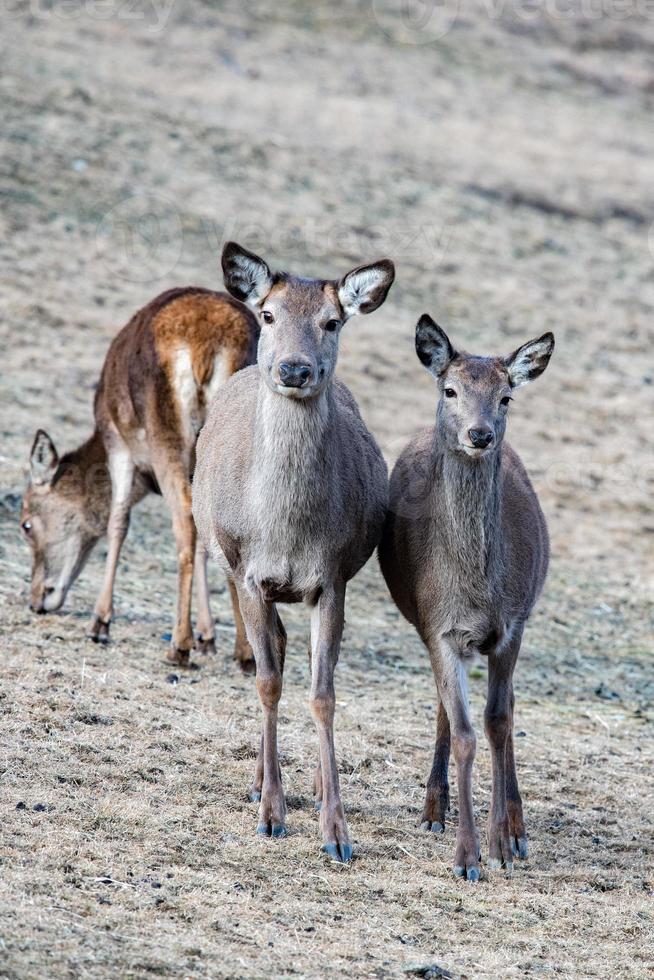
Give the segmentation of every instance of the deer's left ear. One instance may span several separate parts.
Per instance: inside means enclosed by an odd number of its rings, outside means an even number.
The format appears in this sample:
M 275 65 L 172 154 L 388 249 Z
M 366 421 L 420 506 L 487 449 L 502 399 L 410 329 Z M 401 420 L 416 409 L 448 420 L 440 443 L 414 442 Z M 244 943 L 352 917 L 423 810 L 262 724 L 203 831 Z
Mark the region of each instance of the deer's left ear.
M 31 478 L 34 485 L 45 486 L 52 482 L 57 470 L 59 459 L 55 446 L 48 434 L 40 428 L 35 435 L 30 455 L 30 462 Z
M 533 380 L 543 373 L 547 366 L 554 349 L 555 341 L 552 332 L 547 332 L 538 338 L 527 342 L 505 358 L 504 362 L 508 371 L 511 388 L 517 388 Z
M 361 266 L 349 272 L 337 285 L 339 301 L 347 318 L 357 314 L 367 314 L 377 309 L 384 302 L 395 277 L 395 269 L 392 261 L 385 259 L 369 265 Z

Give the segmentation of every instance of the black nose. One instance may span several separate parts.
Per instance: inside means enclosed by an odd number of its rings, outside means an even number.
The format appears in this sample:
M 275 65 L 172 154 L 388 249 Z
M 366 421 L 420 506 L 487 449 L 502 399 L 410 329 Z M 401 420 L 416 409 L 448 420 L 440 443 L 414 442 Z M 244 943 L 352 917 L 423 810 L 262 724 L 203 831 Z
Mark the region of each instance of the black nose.
M 493 441 L 493 432 L 488 428 L 480 428 L 472 429 L 472 428 L 468 430 L 468 434 L 473 446 L 476 448 L 486 448 Z
M 288 360 L 280 363 L 278 367 L 279 378 L 281 383 L 284 387 L 297 388 L 303 387 L 308 381 L 312 374 L 312 367 L 304 361 Z

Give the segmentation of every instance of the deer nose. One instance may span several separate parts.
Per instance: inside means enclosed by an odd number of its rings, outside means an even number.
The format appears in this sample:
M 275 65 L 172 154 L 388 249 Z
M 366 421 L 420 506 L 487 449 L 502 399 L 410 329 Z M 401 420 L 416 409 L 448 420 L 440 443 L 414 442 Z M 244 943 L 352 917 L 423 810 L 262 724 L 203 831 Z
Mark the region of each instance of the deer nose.
M 472 428 L 467 431 L 472 444 L 476 448 L 485 448 L 490 445 L 493 439 L 493 431 L 487 427 L 482 428 Z
M 280 382 L 284 387 L 295 388 L 301 388 L 305 386 L 309 380 L 312 374 L 312 366 L 305 361 L 297 359 L 289 359 L 279 363 L 278 367 L 278 371 Z

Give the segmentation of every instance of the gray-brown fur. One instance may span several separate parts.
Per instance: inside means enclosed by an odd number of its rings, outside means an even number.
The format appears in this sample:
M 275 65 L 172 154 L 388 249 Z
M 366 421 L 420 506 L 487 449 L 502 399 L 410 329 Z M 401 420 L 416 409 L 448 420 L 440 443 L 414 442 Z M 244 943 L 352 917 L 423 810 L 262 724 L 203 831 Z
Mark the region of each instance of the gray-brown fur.
M 281 694 L 286 635 L 275 602 L 303 601 L 311 608 L 311 705 L 320 741 L 320 767 L 316 790 L 324 848 L 337 860 L 349 861 L 352 851 L 341 803 L 333 742 L 334 692 L 333 675 L 341 642 L 346 584 L 371 555 L 379 539 L 386 510 L 388 490 L 386 464 L 348 389 L 333 378 L 341 326 L 350 315 L 374 310 L 384 301 L 395 272 L 388 261 L 355 270 L 338 282 L 272 274 L 264 261 L 230 242 L 222 254 L 226 288 L 255 307 L 261 320 L 257 365 L 233 377 L 217 395 L 198 443 L 192 506 L 200 538 L 234 580 L 257 668 L 257 686 L 263 710 L 263 735 L 252 795 L 260 801 L 259 832 L 274 836 L 284 835 L 286 810 L 277 750 L 277 705 Z
M 139 311 L 115 338 L 107 353 L 94 403 L 95 430 L 88 442 L 59 459 L 52 440 L 42 429 L 37 432 L 31 452 L 31 477 L 23 505 L 21 524 L 32 551 L 31 607 L 37 612 L 58 610 L 96 542 L 107 533 L 108 549 L 104 583 L 95 607 L 90 634 L 93 640 L 106 642 L 113 610 L 113 590 L 119 555 L 127 531 L 131 507 L 152 490 L 162 493 L 171 510 L 177 548 L 179 576 L 177 606 L 170 659 L 185 664 L 194 643 L 190 615 L 194 564 L 197 588 L 199 645 L 207 649 L 214 644 L 214 624 L 210 609 L 204 548 L 196 547 L 196 533 L 191 512 L 191 478 L 195 462 L 195 441 L 205 418 L 208 398 L 234 372 L 255 361 L 258 324 L 251 311 L 228 295 L 193 287 L 167 291 Z M 234 609 L 237 628 L 236 655 L 247 667 L 253 656 L 245 639 L 237 604 Z
M 477 357 L 455 351 L 443 331 L 425 314 L 416 328 L 416 349 L 421 360 L 437 379 L 439 396 L 435 426 L 421 433 L 401 454 L 391 476 L 389 512 L 379 550 L 381 568 L 396 604 L 417 630 L 429 651 L 439 696 L 436 746 L 421 823 L 424 829 L 442 832 L 449 803 L 448 764 L 451 743 L 457 766 L 459 797 L 459 825 L 454 863 L 455 874 L 479 879 L 479 847 L 472 810 L 472 766 L 476 745 L 467 705 L 466 666 L 477 651 L 489 657 L 489 687 L 485 723 L 492 753 L 493 787 L 489 827 L 489 867 L 512 867 L 513 855 L 527 857 L 527 842 L 513 754 L 512 730 L 514 701 L 512 677 L 525 623 L 545 582 L 549 555 L 547 527 L 535 493 L 518 455 L 503 441 L 509 400 L 514 389 L 538 376 L 546 367 L 555 342 L 550 333 L 525 345 L 507 357 Z

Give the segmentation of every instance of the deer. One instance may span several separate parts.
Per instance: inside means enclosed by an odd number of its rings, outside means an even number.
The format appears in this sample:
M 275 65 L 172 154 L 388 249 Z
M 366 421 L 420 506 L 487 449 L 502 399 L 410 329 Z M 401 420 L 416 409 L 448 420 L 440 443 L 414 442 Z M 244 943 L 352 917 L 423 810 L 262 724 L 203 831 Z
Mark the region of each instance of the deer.
M 113 610 L 113 594 L 120 553 L 129 528 L 131 508 L 151 491 L 162 495 L 171 513 L 177 556 L 178 582 L 175 621 L 167 660 L 188 667 L 192 648 L 205 652 L 215 650 L 215 628 L 210 606 L 206 551 L 198 540 L 191 509 L 191 487 L 197 437 L 205 419 L 210 401 L 234 373 L 254 363 L 260 325 L 251 310 L 230 295 L 198 287 L 181 287 L 164 292 L 138 311 L 115 337 L 106 355 L 94 401 L 95 428 L 89 440 L 60 457 L 51 438 L 42 428 L 36 432 L 30 455 L 30 476 L 20 515 L 21 528 L 32 552 L 30 607 L 36 614 L 59 610 L 97 542 L 106 534 L 108 545 L 103 583 L 94 608 L 89 637 L 97 643 L 108 643 Z M 229 581 L 236 631 L 234 657 L 246 673 L 254 671 L 254 660 L 244 629 L 234 585 Z M 194 638 L 191 622 L 191 604 L 194 573 L 196 581 L 198 638 Z
M 519 456 L 504 440 L 508 410 L 514 391 L 543 374 L 555 347 L 551 332 L 522 345 L 507 356 L 478 356 L 454 349 L 446 333 L 427 313 L 416 323 L 415 344 L 418 358 L 436 380 L 438 393 L 435 423 L 412 440 L 400 455 L 391 475 L 389 509 L 378 552 L 381 570 L 398 609 L 415 628 L 429 653 L 438 696 L 435 750 L 421 820 L 422 831 L 443 834 L 449 802 L 448 766 L 451 746 L 457 771 L 459 815 L 453 869 L 455 875 L 476 883 L 480 877 L 480 853 L 473 812 L 472 771 L 477 741 L 468 706 L 467 669 L 477 654 L 488 657 L 488 687 L 484 721 L 491 753 L 492 789 L 488 823 L 489 869 L 513 872 L 513 857 L 528 858 L 528 844 L 515 764 L 513 737 L 514 692 L 513 675 L 526 623 L 545 582 L 549 558 L 548 529 L 539 501 Z
M 341 799 L 334 743 L 335 692 L 334 675 L 343 634 L 346 585 L 372 555 L 380 537 L 387 507 L 388 479 L 385 461 L 348 388 L 334 376 L 341 332 L 349 317 L 373 312 L 382 305 L 394 280 L 394 266 L 388 258 L 355 268 L 339 280 L 303 278 L 283 272 L 273 273 L 262 258 L 231 241 L 221 253 L 225 287 L 231 295 L 256 310 L 261 326 L 256 365 L 235 374 L 216 394 L 197 444 L 197 461 L 193 490 L 193 513 L 203 545 L 233 579 L 247 635 L 256 661 L 256 685 L 262 712 L 262 735 L 250 798 L 259 804 L 257 833 L 274 839 L 286 835 L 286 808 L 277 743 L 278 706 L 282 691 L 287 636 L 277 604 L 304 602 L 310 613 L 310 707 L 318 734 L 319 760 L 314 786 L 324 852 L 335 862 L 350 863 L 353 852 Z

